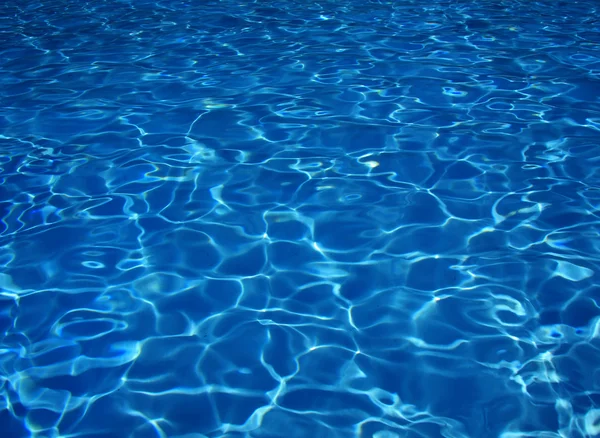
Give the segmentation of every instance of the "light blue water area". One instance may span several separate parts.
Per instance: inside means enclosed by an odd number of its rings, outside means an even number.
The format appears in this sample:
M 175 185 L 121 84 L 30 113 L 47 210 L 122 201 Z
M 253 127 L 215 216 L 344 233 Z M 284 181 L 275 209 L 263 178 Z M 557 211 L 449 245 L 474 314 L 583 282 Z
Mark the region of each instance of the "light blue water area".
M 2 438 L 106 437 L 407 438 L 578 438 L 600 436 L 600 6 L 597 1 L 461 0 L 432 1 L 168 0 L 4 0 L 0 5 L 0 431 Z

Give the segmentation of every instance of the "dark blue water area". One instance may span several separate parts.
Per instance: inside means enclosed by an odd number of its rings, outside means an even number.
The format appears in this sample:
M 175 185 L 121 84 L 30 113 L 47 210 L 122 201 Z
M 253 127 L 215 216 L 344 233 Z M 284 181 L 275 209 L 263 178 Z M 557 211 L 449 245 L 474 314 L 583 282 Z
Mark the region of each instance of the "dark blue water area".
M 333 1 L 7 0 L 0 2 L 0 436 L 4 438 L 112 437 L 401 438 L 579 438 L 600 436 L 600 6 L 597 1 L 461 0 Z

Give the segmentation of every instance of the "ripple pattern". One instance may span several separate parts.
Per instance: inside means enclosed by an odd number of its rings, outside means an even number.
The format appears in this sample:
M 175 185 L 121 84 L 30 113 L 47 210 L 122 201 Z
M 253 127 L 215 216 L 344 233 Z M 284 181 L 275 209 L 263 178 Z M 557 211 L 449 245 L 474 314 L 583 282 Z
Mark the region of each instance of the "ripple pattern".
M 349 1 L 251 0 L 5 0 L 0 5 L 0 427 L 5 437 L 346 438 L 350 436 L 380 438 L 579 438 L 600 436 L 600 166 L 600 6 L 594 1 L 457 0 Z

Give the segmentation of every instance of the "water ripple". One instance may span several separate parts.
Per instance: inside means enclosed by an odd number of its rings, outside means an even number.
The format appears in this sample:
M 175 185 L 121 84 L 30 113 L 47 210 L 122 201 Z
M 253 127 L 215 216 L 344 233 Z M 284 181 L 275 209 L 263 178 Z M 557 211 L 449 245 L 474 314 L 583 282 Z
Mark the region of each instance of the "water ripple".
M 11 0 L 0 4 L 0 361 L 0 428 L 10 437 L 106 436 L 157 437 L 466 437 L 591 437 L 600 435 L 600 343 L 599 235 L 600 177 L 596 164 L 599 151 L 600 11 L 594 2 L 505 1 L 441 2 L 372 0 L 359 2 L 129 0 L 18 2 Z

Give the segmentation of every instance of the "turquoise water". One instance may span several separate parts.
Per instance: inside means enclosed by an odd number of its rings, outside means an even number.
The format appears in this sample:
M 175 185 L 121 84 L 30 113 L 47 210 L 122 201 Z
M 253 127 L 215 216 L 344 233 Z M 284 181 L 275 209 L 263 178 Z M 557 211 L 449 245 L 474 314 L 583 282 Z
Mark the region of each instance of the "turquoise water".
M 591 437 L 600 435 L 600 230 L 600 5 L 594 1 L 284 1 L 8 0 L 0 4 L 0 427 L 1 437 L 63 437 L 450 438 Z

